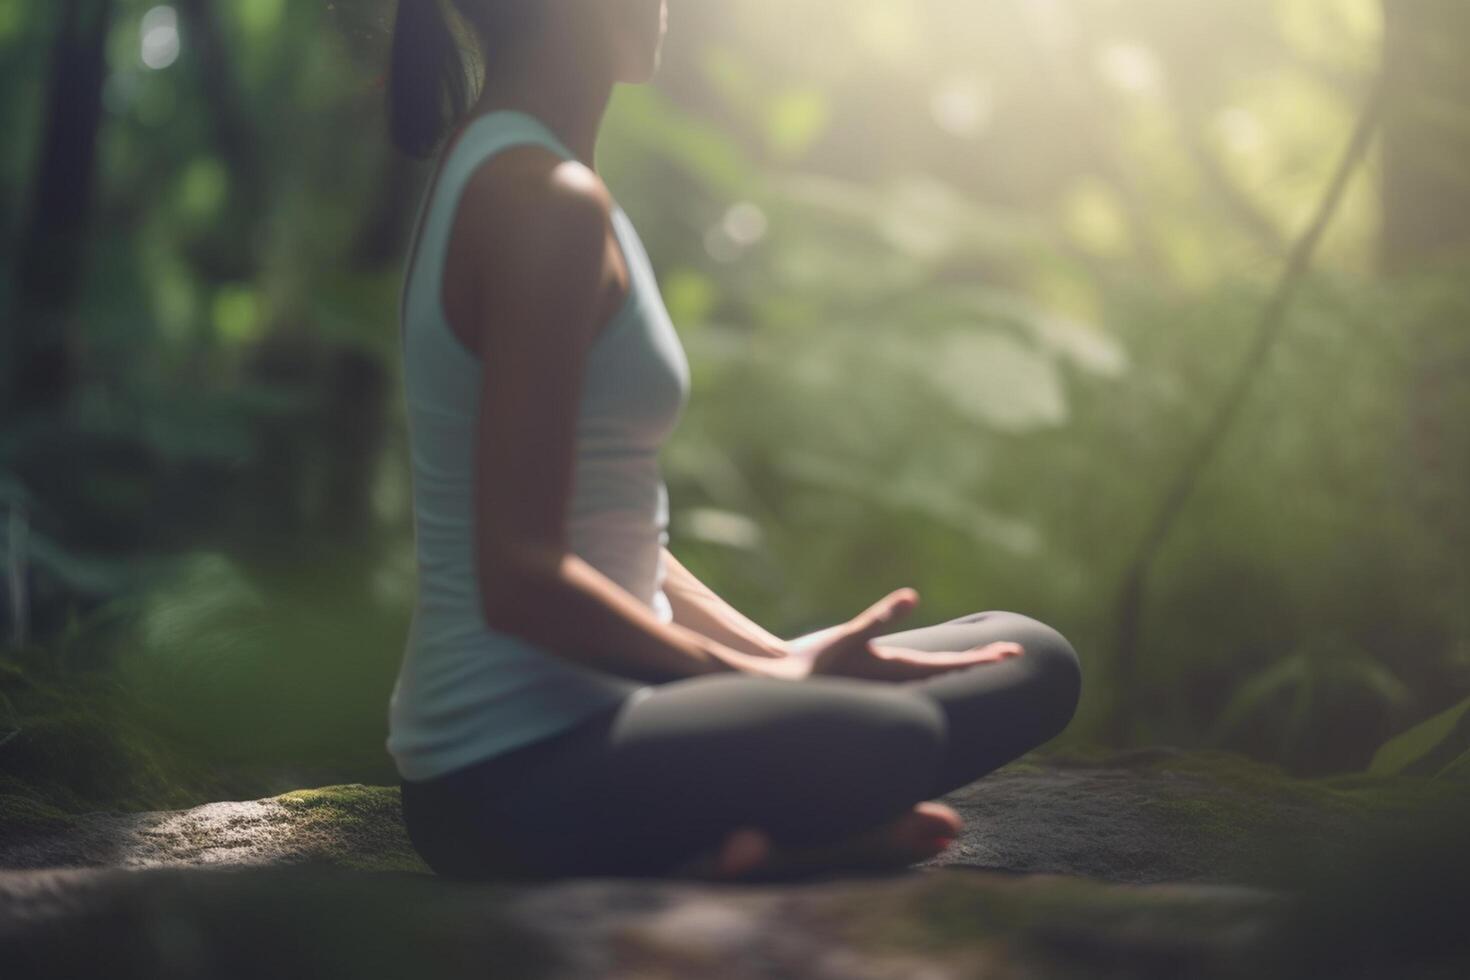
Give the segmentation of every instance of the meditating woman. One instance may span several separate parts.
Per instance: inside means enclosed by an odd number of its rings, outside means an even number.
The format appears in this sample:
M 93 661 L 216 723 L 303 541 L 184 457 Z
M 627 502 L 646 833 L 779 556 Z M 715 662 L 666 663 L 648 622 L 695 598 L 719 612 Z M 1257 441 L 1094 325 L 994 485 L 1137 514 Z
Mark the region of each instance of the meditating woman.
M 401 776 L 404 817 L 414 846 L 437 873 L 463 879 L 609 875 L 771 880 L 818 870 L 901 868 L 939 854 L 962 829 L 959 814 L 934 800 L 1053 738 L 1071 721 L 1080 691 L 1077 654 L 1056 629 L 1015 611 L 984 611 L 913 630 L 893 631 L 919 600 L 914 588 L 897 588 L 847 622 L 785 641 L 733 610 L 668 552 L 668 498 L 657 456 L 689 398 L 689 366 L 635 227 L 596 173 L 594 147 L 613 85 L 646 82 L 655 73 L 668 14 L 663 0 L 399 0 L 388 77 L 392 139 L 403 152 L 436 161 L 413 234 L 400 311 L 418 574 L 418 599 L 390 707 L 387 747 Z

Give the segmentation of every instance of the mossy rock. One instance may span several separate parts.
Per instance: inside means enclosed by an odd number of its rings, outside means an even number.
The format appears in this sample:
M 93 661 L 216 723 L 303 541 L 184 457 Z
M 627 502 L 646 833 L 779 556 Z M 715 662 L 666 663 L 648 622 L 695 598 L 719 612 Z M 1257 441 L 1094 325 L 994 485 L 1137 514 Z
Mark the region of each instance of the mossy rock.
M 916 976 L 1244 978 L 1313 976 L 1430 978 L 1455 975 L 1470 950 L 1452 910 L 1464 907 L 1470 871 L 1463 834 L 1470 812 L 1464 786 L 1421 778 L 1300 780 L 1236 755 L 1159 749 L 1078 757 L 1031 755 L 945 798 L 966 816 L 966 833 L 944 856 L 909 871 L 888 875 L 829 874 L 763 885 L 584 877 L 545 883 L 450 882 L 428 873 L 404 834 L 397 788 L 351 783 L 176 811 L 63 813 L 32 800 L 0 804 L 0 867 L 31 870 L 0 871 L 0 975 L 144 977 L 314 976 L 329 970 L 361 977 L 399 977 L 804 976 L 855 980 Z
M 1354 834 L 1400 816 L 1428 811 L 1470 797 L 1470 786 L 1421 776 L 1296 778 L 1273 765 L 1221 750 L 1183 750 L 1163 746 L 1115 752 L 1096 750 L 1029 756 L 1025 765 L 1009 765 L 945 797 L 967 820 L 964 835 L 932 864 L 958 864 L 999 870 L 1075 874 L 1121 882 L 1209 882 L 1278 885 L 1285 867 L 1350 856 Z
M 1302 780 L 1233 753 L 1158 748 L 1125 752 L 1027 756 L 945 797 L 966 819 L 965 831 L 951 848 L 922 867 L 961 866 L 1015 872 L 1068 874 L 1126 883 L 1181 882 L 1276 885 L 1282 865 L 1311 856 L 1325 861 L 1351 847 L 1351 834 L 1376 820 L 1424 810 L 1468 792 L 1464 785 L 1421 777 Z M 398 788 L 355 783 L 294 791 L 253 801 L 212 803 L 182 811 L 68 813 L 20 793 L 0 797 L 0 868 L 111 864 L 126 867 L 200 863 L 262 864 L 312 862 L 356 869 L 426 870 L 403 830 Z
M 74 825 L 74 818 L 69 814 L 45 802 L 28 795 L 19 783 L 0 777 L 0 827 L 10 839 L 58 834 L 68 830 Z M 6 791 L 9 786 L 14 786 L 14 791 Z
M 360 870 L 428 871 L 403 832 L 398 788 L 351 784 L 291 792 L 261 800 L 216 802 L 180 811 L 121 812 L 107 811 L 68 815 L 34 803 L 13 805 L 22 823 L 0 835 L 0 867 L 25 868 L 102 865 L 127 868 L 199 864 L 243 866 L 313 864 Z

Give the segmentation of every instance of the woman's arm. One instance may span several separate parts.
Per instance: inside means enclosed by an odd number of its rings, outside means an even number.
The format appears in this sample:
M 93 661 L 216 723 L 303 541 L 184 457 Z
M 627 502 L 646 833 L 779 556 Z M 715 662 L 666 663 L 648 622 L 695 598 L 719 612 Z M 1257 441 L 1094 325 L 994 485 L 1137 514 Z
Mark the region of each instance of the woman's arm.
M 486 626 L 522 637 L 553 654 L 611 673 L 651 683 L 716 672 L 783 670 L 794 678 L 802 665 L 750 657 L 691 630 L 660 621 L 649 607 L 568 548 L 567 512 L 574 476 L 576 423 L 587 351 L 614 295 L 606 241 L 611 201 L 593 171 L 537 147 L 533 154 L 517 148 L 478 169 L 466 185 L 452 229 L 445 284 L 465 289 L 469 300 L 446 310 L 457 333 L 474 336 L 483 379 L 474 440 L 474 571 Z M 519 159 L 520 172 L 503 169 Z
M 666 574 L 663 588 L 672 608 L 674 622 L 728 647 L 757 656 L 778 657 L 787 655 L 786 641 L 772 634 L 733 608 L 699 580 L 666 549 L 662 548 Z

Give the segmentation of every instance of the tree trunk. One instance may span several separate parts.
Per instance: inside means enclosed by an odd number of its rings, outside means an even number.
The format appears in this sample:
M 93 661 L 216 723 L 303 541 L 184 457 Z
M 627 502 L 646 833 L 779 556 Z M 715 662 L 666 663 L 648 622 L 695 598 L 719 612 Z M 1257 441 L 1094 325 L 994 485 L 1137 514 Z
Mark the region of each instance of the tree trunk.
M 1470 246 L 1470 63 L 1464 56 L 1464 39 L 1470 35 L 1470 6 L 1462 0 L 1384 0 L 1384 67 L 1387 89 L 1384 119 L 1381 264 L 1386 272 L 1395 273 L 1421 267 L 1427 260 L 1450 259 Z
M 0 331 L 0 418 L 14 419 L 34 413 L 54 413 L 65 406 L 73 379 L 67 319 L 80 284 L 85 239 L 91 213 L 102 90 L 106 71 L 105 45 L 112 14 L 112 0 L 66 0 L 53 49 L 44 117 L 45 129 L 38 152 L 30 202 L 16 254 L 16 291 L 8 324 Z
M 1463 424 L 1470 415 L 1470 302 L 1464 285 L 1470 268 L 1470 64 L 1463 55 L 1464 39 L 1470 35 L 1470 6 L 1462 0 L 1384 0 L 1384 58 L 1387 93 L 1383 155 L 1381 269 L 1389 277 L 1426 276 L 1450 288 L 1435 289 L 1429 302 L 1413 300 L 1418 290 L 1406 292 L 1414 304 L 1402 327 L 1410 333 L 1413 373 L 1407 390 L 1409 427 L 1404 446 L 1406 458 L 1398 467 L 1406 498 L 1413 502 L 1429 538 L 1441 544 L 1424 570 L 1435 593 L 1443 596 L 1457 636 L 1470 635 L 1470 609 L 1463 598 L 1470 590 L 1470 507 L 1470 430 Z

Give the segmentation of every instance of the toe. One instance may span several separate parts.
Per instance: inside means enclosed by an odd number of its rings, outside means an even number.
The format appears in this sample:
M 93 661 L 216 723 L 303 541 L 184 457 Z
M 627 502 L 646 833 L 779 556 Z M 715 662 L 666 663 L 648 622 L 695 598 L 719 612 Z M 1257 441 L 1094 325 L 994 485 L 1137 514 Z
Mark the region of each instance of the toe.
M 769 837 L 760 828 L 742 827 L 731 832 L 726 838 L 721 848 L 717 862 L 719 873 L 723 876 L 735 877 L 749 872 L 764 863 L 770 853 L 771 845 Z
M 926 831 L 936 836 L 957 837 L 963 828 L 963 819 L 957 811 L 947 805 L 931 801 L 917 804 L 914 809 L 915 821 Z

